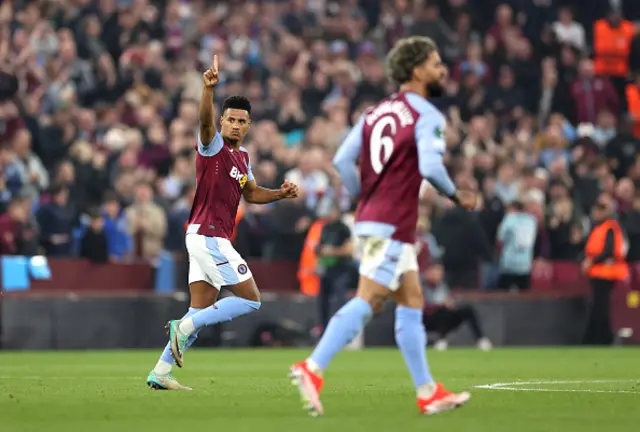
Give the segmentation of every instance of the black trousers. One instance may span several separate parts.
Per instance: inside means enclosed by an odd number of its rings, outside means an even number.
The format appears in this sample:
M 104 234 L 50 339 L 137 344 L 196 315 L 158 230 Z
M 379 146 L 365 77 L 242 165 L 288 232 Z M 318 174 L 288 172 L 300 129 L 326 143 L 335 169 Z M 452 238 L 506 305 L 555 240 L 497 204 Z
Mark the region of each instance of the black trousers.
M 318 300 L 319 323 L 324 330 L 327 326 L 331 316 L 331 301 L 334 297 L 340 307 L 346 303 L 347 295 L 353 284 L 353 273 L 351 269 L 344 266 L 340 266 L 327 269 L 325 274 L 321 276 L 321 285 Z
M 476 340 L 484 336 L 475 311 L 471 306 L 464 305 L 452 308 L 440 307 L 423 315 L 423 323 L 427 331 L 437 332 L 441 338 L 445 338 L 447 334 L 454 330 L 464 323 L 469 323 L 470 328 Z
M 474 266 L 460 267 L 462 266 L 449 266 L 445 264 L 445 277 L 448 285 L 452 288 L 477 289 L 480 285 L 478 267 Z
M 610 345 L 613 341 L 613 334 L 611 328 L 611 319 L 610 315 L 611 301 L 611 294 L 616 282 L 614 281 L 599 279 L 590 279 L 592 294 L 589 309 L 588 319 L 583 338 L 583 344 L 592 345 Z
M 628 81 L 626 77 L 610 77 L 611 82 L 617 93 L 622 105 L 620 110 L 623 112 L 627 111 L 628 107 L 627 108 L 626 88 Z

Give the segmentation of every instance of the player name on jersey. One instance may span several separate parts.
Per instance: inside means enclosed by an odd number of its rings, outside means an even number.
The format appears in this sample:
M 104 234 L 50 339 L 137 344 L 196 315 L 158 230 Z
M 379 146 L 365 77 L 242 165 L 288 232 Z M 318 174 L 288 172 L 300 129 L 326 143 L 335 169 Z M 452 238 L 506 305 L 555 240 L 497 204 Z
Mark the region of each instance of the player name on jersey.
M 373 125 L 377 120 L 386 115 L 393 114 L 398 118 L 401 127 L 404 127 L 415 124 L 414 114 L 404 101 L 396 100 L 391 100 L 389 101 L 385 101 L 375 107 L 371 113 L 366 116 L 365 121 L 369 126 Z

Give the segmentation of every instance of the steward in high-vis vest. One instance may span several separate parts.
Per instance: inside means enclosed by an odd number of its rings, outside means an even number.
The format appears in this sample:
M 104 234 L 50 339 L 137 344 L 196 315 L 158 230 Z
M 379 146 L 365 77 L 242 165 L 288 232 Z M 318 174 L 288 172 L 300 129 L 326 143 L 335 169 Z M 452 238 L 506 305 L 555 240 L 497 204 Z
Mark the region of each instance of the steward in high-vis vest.
M 320 278 L 317 272 L 317 263 L 318 259 L 316 249 L 320 241 L 322 230 L 326 222 L 322 219 L 317 219 L 311 226 L 308 231 L 299 264 L 297 275 L 299 281 L 302 294 L 309 296 L 317 296 L 320 291 Z
M 605 193 L 599 196 L 591 211 L 593 226 L 585 247 L 585 259 L 582 265 L 583 270 L 589 279 L 592 290 L 592 298 L 588 322 L 583 341 L 585 344 L 608 345 L 612 343 L 613 339 L 610 323 L 610 313 L 611 291 L 618 282 L 626 280 L 629 276 L 629 267 L 626 261 L 627 243 L 624 232 L 613 213 L 613 200 L 611 196 Z
M 629 55 L 631 43 L 635 33 L 634 25 L 629 21 L 622 19 L 617 12 L 611 12 L 606 19 L 597 20 L 594 24 L 594 66 L 597 75 L 612 77 L 626 77 L 629 72 Z

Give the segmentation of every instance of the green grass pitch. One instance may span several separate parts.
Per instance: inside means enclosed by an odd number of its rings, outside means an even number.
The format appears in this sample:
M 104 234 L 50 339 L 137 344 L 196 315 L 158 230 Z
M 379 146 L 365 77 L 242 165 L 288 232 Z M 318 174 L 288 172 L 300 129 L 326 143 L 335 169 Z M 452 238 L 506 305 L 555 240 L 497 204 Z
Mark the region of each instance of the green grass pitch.
M 181 382 L 194 388 L 193 392 L 153 391 L 145 386 L 146 375 L 157 359 L 160 351 L 57 352 L 0 353 L 0 432 L 42 431 L 88 432 L 165 431 L 285 432 L 292 431 L 365 431 L 538 432 L 640 431 L 640 348 L 585 349 L 500 349 L 487 353 L 457 348 L 446 352 L 428 352 L 434 375 L 454 391 L 467 390 L 472 392 L 471 402 L 461 409 L 424 418 L 417 413 L 412 385 L 400 355 L 396 350 L 367 350 L 341 353 L 327 373 L 324 393 L 325 417 L 311 418 L 302 410 L 297 393 L 285 377 L 290 363 L 305 357 L 307 350 L 231 350 L 195 349 L 186 354 L 184 369 L 175 371 Z

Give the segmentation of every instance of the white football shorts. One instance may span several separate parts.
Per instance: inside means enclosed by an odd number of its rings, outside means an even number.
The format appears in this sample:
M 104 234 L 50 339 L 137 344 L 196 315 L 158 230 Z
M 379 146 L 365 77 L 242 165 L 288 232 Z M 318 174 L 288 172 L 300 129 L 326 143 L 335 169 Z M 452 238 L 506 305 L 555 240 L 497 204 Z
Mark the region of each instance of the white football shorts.
M 234 248 L 229 240 L 222 238 L 205 236 L 198 234 L 187 234 L 185 239 L 189 260 L 189 283 L 204 281 L 219 289 L 224 286 L 233 285 L 246 281 L 253 276 L 246 262 Z
M 417 255 L 415 245 L 406 243 L 391 239 L 378 237 L 361 237 L 360 242 L 362 249 L 362 256 L 359 271 L 360 275 L 372 280 L 386 287 L 392 291 L 396 291 L 400 286 L 402 277 L 406 272 L 418 270 Z

